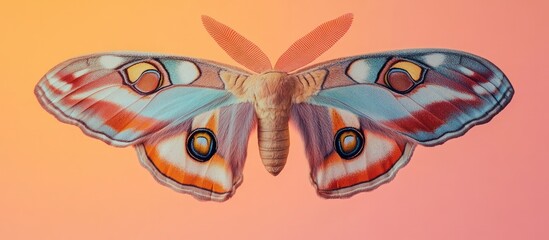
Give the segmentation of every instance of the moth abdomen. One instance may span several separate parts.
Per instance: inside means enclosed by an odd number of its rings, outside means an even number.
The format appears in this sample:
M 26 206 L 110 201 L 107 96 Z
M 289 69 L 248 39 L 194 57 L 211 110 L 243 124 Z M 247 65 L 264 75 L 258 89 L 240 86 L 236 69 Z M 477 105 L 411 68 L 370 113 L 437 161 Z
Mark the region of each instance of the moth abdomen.
M 281 172 L 285 165 L 289 151 L 289 140 L 288 117 L 284 117 L 282 118 L 259 118 L 258 127 L 258 140 L 260 156 L 265 167 L 268 172 L 276 176 Z

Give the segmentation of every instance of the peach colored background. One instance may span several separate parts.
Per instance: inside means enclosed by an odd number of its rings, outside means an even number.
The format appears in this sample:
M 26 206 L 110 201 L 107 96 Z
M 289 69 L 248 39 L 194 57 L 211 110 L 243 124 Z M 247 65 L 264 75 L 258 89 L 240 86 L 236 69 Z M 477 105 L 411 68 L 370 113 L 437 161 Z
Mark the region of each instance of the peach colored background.
M 547 68 L 549 25 L 547 1 L 489 1 L 469 0 L 444 2 L 435 0 L 409 1 L 257 1 L 114 1 L 5 1 L 0 10 L 0 64 L 2 73 L 0 103 L 1 120 L 0 148 L 3 155 L 0 160 L 0 239 L 252 239 L 507 239 L 548 239 L 549 202 L 548 113 L 549 72 Z M 418 147 L 410 164 L 399 172 L 394 180 L 372 192 L 360 194 L 345 200 L 325 200 L 317 197 L 309 180 L 303 145 L 297 131 L 293 128 L 291 151 L 286 169 L 276 179 L 266 172 L 258 159 L 257 138 L 252 135 L 244 182 L 232 199 L 224 203 L 200 202 L 187 195 L 179 194 L 157 183 L 139 163 L 133 148 L 114 148 L 84 135 L 77 127 L 60 123 L 40 107 L 33 94 L 34 84 L 54 65 L 69 58 L 89 53 L 122 50 L 157 52 L 197 57 L 235 64 L 209 37 L 200 22 L 200 15 L 207 14 L 231 26 L 260 46 L 274 61 L 292 42 L 322 22 L 347 12 L 354 12 L 355 20 L 350 32 L 319 60 L 396 49 L 427 47 L 440 47 L 464 50 L 486 57 L 503 69 L 516 88 L 516 94 L 509 106 L 488 124 L 476 127 L 463 137 L 433 148 Z

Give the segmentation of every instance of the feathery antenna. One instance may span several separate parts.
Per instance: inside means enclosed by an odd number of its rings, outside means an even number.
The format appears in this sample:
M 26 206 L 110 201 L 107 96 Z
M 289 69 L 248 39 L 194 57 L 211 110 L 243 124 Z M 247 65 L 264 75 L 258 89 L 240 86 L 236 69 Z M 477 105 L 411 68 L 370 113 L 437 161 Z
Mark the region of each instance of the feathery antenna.
M 202 20 L 204 26 L 208 32 L 223 50 L 237 62 L 249 69 L 257 73 L 267 71 L 273 69 L 270 61 L 264 52 L 252 42 L 241 35 L 234 30 L 210 17 L 203 15 Z
M 353 13 L 348 13 L 337 18 L 326 22 L 322 24 L 292 44 L 286 52 L 284 52 L 275 64 L 275 70 L 290 72 L 304 66 L 313 61 L 323 53 L 333 46 L 347 31 L 350 27 L 352 23 L 353 17 Z

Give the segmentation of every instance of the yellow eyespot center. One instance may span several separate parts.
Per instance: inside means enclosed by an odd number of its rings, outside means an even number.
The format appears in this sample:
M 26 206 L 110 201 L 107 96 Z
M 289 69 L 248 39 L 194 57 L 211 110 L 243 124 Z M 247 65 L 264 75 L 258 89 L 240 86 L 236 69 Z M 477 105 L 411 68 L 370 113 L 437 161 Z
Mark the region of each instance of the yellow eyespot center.
M 414 81 L 420 81 L 421 79 L 423 69 L 421 67 L 414 63 L 407 61 L 400 61 L 391 66 L 391 69 L 401 69 L 407 72 Z
M 210 146 L 211 138 L 208 134 L 204 133 L 198 133 L 193 136 L 193 147 L 196 152 L 202 155 L 207 155 L 210 149 Z
M 344 153 L 349 153 L 355 149 L 356 149 L 357 143 L 357 137 L 355 133 L 353 132 L 344 132 L 340 137 L 341 146 Z
M 131 66 L 126 69 L 128 77 L 128 80 L 132 83 L 136 82 L 145 71 L 152 70 L 158 72 L 158 69 L 153 65 L 149 63 L 143 62 L 142 62 Z

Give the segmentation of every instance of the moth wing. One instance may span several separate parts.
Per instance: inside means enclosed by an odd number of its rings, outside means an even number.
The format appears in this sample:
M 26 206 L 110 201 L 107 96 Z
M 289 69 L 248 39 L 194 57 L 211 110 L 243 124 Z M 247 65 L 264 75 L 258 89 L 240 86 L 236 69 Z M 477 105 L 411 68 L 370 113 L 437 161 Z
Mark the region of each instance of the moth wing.
M 487 60 L 467 53 L 449 50 L 428 49 L 420 50 L 401 51 L 352 57 L 321 64 L 295 74 L 302 75 L 321 70 L 329 73 L 323 80 L 322 89 L 305 101 L 310 104 L 347 110 L 360 117 L 367 118 L 378 126 L 402 135 L 420 144 L 430 146 L 440 144 L 448 140 L 462 135 L 475 125 L 487 122 L 507 105 L 513 96 L 514 90 L 506 76 L 493 64 Z
M 460 136 L 475 125 L 487 122 L 510 102 L 514 91 L 508 80 L 500 70 L 487 60 L 465 53 L 447 50 L 415 50 L 351 57 L 322 63 L 299 72 L 294 75 L 303 85 L 310 96 L 299 98 L 292 110 L 292 119 L 297 123 L 304 140 L 311 169 L 311 178 L 321 196 L 331 198 L 348 197 L 358 192 L 371 190 L 392 179 L 398 170 L 408 162 L 416 145 L 420 144 L 429 146 L 443 143 L 449 139 Z
M 366 118 L 361 118 L 347 111 L 335 108 L 330 108 L 303 103 L 294 106 L 292 110 L 292 118 L 297 124 L 303 138 L 311 171 L 311 179 L 319 195 L 326 198 L 345 198 L 360 192 L 372 190 L 382 184 L 392 180 L 399 169 L 406 165 L 410 158 L 416 144 L 400 136 L 378 127 Z
M 136 147 L 140 161 L 160 183 L 180 192 L 189 194 L 201 200 L 225 201 L 232 196 L 242 181 L 242 171 L 247 151 L 247 145 L 250 133 L 255 124 L 255 118 L 252 103 L 241 103 L 202 113 L 186 121 L 173 131 L 164 135 L 160 138 L 147 140 L 135 146 Z
M 202 60 L 188 58 L 139 54 L 106 53 L 75 58 L 62 63 L 50 71 L 40 80 L 35 89 L 35 93 L 42 106 L 61 121 L 79 126 L 87 134 L 114 146 L 126 146 L 138 143 L 152 136 L 160 136 L 195 116 L 201 113 L 240 102 L 232 94 L 225 90 L 224 84 L 219 75 L 220 71 L 233 72 L 243 75 L 248 74 L 234 68 Z

